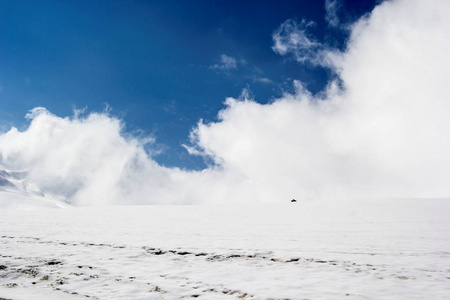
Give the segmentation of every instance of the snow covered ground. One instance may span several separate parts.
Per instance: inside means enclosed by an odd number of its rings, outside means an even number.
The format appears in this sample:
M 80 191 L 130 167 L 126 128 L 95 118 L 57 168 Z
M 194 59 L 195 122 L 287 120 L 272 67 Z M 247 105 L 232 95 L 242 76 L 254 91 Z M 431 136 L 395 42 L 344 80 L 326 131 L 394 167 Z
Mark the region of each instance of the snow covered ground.
M 28 181 L 26 172 L 20 172 L 0 169 L 0 209 L 10 208 L 18 209 L 22 209 L 67 207 L 69 206 L 62 198 L 44 194 L 36 185 Z
M 302 201 L 280 205 L 265 204 L 248 206 L 133 206 L 92 208 L 40 209 L 29 210 L 7 209 L 0 210 L 0 298 L 19 300 L 24 299 L 173 299 L 186 298 L 221 299 L 450 299 L 450 200 L 426 199 L 379 200 Z

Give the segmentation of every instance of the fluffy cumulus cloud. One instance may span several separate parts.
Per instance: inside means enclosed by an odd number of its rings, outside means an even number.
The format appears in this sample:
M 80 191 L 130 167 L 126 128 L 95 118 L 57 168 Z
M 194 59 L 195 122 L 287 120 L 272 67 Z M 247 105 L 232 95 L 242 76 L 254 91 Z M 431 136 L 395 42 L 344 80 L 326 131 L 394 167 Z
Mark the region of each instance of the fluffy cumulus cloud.
M 164 168 L 156 167 L 155 163 L 148 159 L 143 147 L 145 142 L 132 138 L 127 138 L 121 135 L 121 125 L 120 121 L 105 114 L 98 114 L 94 113 L 85 118 L 77 116 L 70 118 L 61 118 L 53 115 L 43 108 L 35 108 L 27 117 L 31 119 L 31 123 L 26 131 L 20 132 L 14 128 L 0 137 L 0 158 L 4 168 L 27 171 L 28 175 L 28 181 L 35 183 L 44 193 L 57 195 L 75 204 L 104 203 L 119 203 L 125 196 L 133 202 L 141 200 L 134 198 L 133 184 L 139 182 L 140 177 L 145 176 L 148 180 L 148 185 L 140 186 L 150 190 L 155 186 L 159 186 L 159 182 L 164 182 L 169 175 Z
M 330 83 L 326 90 L 317 95 L 310 94 L 300 82 L 295 82 L 296 92 L 285 95 L 269 104 L 260 104 L 248 97 L 226 99 L 226 106 L 219 114 L 219 121 L 205 124 L 200 122 L 191 134 L 192 145 L 187 149 L 194 155 L 202 155 L 212 162 L 210 167 L 202 171 L 189 171 L 159 166 L 144 150 L 146 144 L 152 141 L 123 135 L 121 121 L 105 114 L 93 114 L 68 118 L 57 117 L 43 109 L 34 109 L 28 129 L 21 132 L 14 128 L 0 136 L 0 164 L 5 168 L 28 172 L 28 179 L 44 193 L 59 195 L 77 205 L 160 203 L 267 202 L 284 202 L 292 198 L 385 197 L 448 197 L 450 193 L 450 87 L 450 60 L 446 57 L 450 50 L 450 1 L 397 0 L 383 2 L 370 14 L 353 25 L 347 48 L 343 53 L 334 53 L 330 57 L 340 81 Z M 300 34 L 290 40 L 274 39 L 275 47 L 280 55 L 290 51 L 285 45 L 298 50 L 300 58 L 307 44 L 306 56 L 315 44 Z M 293 23 L 285 23 L 279 33 L 298 33 L 299 27 Z

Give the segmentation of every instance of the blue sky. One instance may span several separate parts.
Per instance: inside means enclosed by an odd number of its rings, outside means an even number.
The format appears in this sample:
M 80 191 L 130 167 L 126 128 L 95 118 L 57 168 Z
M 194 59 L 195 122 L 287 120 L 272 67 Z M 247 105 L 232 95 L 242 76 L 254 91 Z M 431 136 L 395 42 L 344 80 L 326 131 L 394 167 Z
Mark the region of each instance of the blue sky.
M 226 97 L 238 97 L 244 88 L 249 88 L 258 102 L 265 103 L 292 89 L 292 81 L 297 78 L 313 93 L 320 91 L 332 74 L 326 69 L 296 62 L 292 57 L 279 55 L 272 50 L 272 34 L 287 19 L 312 21 L 316 24 L 309 28 L 310 34 L 319 41 L 337 48 L 344 48 L 347 31 L 329 26 L 325 19 L 325 6 L 323 1 L 131 1 L 4 1 L 0 2 L 0 129 L 5 132 L 12 125 L 23 129 L 26 125 L 25 114 L 34 107 L 42 106 L 59 116 L 70 116 L 74 108 L 85 108 L 89 111 L 102 111 L 107 103 L 112 109 L 111 113 L 124 120 L 127 131 L 134 133 L 141 131 L 155 136 L 158 146 L 164 151 L 154 159 L 163 165 L 194 169 L 198 169 L 204 166 L 201 158 L 189 155 L 181 144 L 188 142 L 189 133 L 199 120 L 214 121 Z M 342 23 L 351 22 L 372 9 L 376 1 L 348 1 L 340 1 L 339 18 Z

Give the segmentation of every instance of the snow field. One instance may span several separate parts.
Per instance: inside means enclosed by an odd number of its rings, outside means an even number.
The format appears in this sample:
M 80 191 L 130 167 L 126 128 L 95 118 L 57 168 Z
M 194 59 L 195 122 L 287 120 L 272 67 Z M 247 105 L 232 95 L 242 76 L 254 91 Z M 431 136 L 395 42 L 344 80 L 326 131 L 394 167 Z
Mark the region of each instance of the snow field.
M 450 201 L 443 199 L 370 200 L 301 201 L 284 205 L 220 206 L 135 206 L 92 208 L 17 210 L 0 210 L 0 297 L 11 299 L 55 299 L 167 299 L 193 298 L 214 299 L 448 299 L 450 295 L 450 214 Z

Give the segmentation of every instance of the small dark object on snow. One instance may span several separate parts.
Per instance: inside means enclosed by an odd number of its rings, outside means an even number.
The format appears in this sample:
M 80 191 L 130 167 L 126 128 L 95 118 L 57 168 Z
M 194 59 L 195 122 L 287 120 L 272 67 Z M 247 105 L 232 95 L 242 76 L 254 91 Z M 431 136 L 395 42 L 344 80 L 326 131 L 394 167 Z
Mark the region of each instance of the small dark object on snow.
M 293 199 L 292 198 L 291 202 L 297 202 L 297 200 Z

